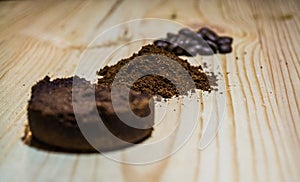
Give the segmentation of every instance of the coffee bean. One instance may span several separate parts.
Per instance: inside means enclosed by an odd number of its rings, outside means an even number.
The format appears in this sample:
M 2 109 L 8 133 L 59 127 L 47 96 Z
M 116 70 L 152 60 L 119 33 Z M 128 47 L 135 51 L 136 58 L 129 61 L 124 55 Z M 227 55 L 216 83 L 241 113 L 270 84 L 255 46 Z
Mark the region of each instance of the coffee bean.
M 202 39 L 208 40 L 212 40 L 210 41 L 216 42 L 218 39 L 219 38 L 217 34 L 211 30 L 205 27 L 203 28 L 202 28 L 198 31 L 198 35 L 199 34 L 204 38 Z
M 167 39 L 169 39 L 173 37 L 177 37 L 177 34 L 171 33 L 167 33 Z
M 186 44 L 187 40 L 188 42 L 189 40 L 185 35 L 179 34 L 177 39 L 177 43 L 180 45 L 182 45 Z
M 168 38 L 167 37 L 167 41 L 169 41 L 171 43 L 177 43 L 177 41 L 178 37 L 176 36 Z
M 204 38 L 206 40 L 210 40 L 214 42 L 216 42 L 218 38 L 219 37 L 215 34 L 209 33 L 205 35 Z
M 186 55 L 186 51 L 181 47 L 178 46 L 174 48 L 172 52 L 176 55 L 178 56 L 185 55 Z
M 217 53 L 218 48 L 217 44 L 216 44 L 213 42 L 209 40 L 207 40 L 207 42 L 208 46 L 212 49 L 213 53 Z
M 197 53 L 201 52 L 201 51 L 203 48 L 203 46 L 199 45 L 195 45 L 194 47 L 197 51 Z
M 184 29 L 180 29 L 178 33 L 184 35 L 189 36 L 193 34 L 194 34 L 194 32 L 187 28 L 182 28 Z
M 185 45 L 185 41 L 183 40 L 178 40 L 177 42 L 179 46 L 184 46 Z
M 197 40 L 200 45 L 206 44 L 206 42 L 202 36 L 201 34 L 196 34 L 195 36 L 195 40 Z
M 193 32 L 193 31 L 186 28 L 183 29 L 182 29 L 179 31 L 179 35 L 185 35 L 187 38 L 192 39 L 197 39 L 197 33 Z
M 189 41 L 188 45 L 191 46 L 199 45 L 199 42 L 196 40 L 193 39 Z
M 193 39 L 187 38 L 184 42 L 185 45 L 189 45 L 191 40 Z
M 186 44 L 182 45 L 180 45 L 181 48 L 185 50 L 192 45 Z
M 218 45 L 225 44 L 232 44 L 233 40 L 231 37 L 226 36 L 222 36 L 218 38 L 220 39 L 217 40 L 217 42 Z
M 167 33 L 167 36 L 166 41 L 169 41 L 171 43 L 176 43 L 178 38 L 178 35 L 176 34 L 171 33 Z
M 230 44 L 222 44 L 218 46 L 219 53 L 223 54 L 232 52 L 232 48 Z
M 196 55 L 198 52 L 197 48 L 195 46 L 191 46 L 187 48 L 186 51 L 187 54 L 185 55 L 190 56 L 196 56 Z
M 197 48 L 198 52 L 196 52 L 200 55 L 205 55 L 203 56 L 209 55 L 213 55 L 214 53 L 212 49 L 208 46 L 199 46 L 198 50 Z
M 200 29 L 196 32 L 199 34 L 203 36 L 203 35 L 208 34 L 206 33 L 210 31 L 210 29 L 206 27 L 204 27 Z
M 164 40 L 155 40 L 154 43 L 154 45 L 158 46 L 156 47 L 160 47 L 164 48 L 168 46 L 169 44 L 169 42 Z
M 173 52 L 174 49 L 178 46 L 180 46 L 176 43 L 171 43 L 164 49 L 169 51 L 172 52 Z

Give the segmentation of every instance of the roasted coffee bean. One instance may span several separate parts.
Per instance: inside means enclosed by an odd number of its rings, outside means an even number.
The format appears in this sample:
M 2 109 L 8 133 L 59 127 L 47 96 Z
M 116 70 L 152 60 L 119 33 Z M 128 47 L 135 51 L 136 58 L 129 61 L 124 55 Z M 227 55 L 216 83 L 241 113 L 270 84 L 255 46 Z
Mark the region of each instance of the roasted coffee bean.
M 186 55 L 186 52 L 182 47 L 179 46 L 175 47 L 172 51 L 175 55 L 179 56 L 184 55 Z
M 209 40 L 207 40 L 207 42 L 208 46 L 212 49 L 213 53 L 217 53 L 218 48 L 217 44 L 216 44 L 213 42 Z
M 196 32 L 201 35 L 205 35 L 209 30 L 210 32 L 210 29 L 206 27 L 203 27 L 201 28 Z
M 186 49 L 186 55 L 189 56 L 196 56 L 197 52 L 198 54 L 198 48 L 197 50 L 196 46 L 191 46 L 187 48 Z
M 184 28 L 179 31 L 179 35 L 185 35 L 187 38 L 192 39 L 197 39 L 197 33 L 193 32 L 193 31 L 186 28 Z
M 197 53 L 202 50 L 203 46 L 199 45 L 195 45 L 194 47 L 197 51 Z
M 177 39 L 177 43 L 180 45 L 182 45 L 187 44 L 185 43 L 189 41 L 189 38 L 184 35 L 180 34 L 179 34 Z
M 188 45 L 191 46 L 199 45 L 199 42 L 196 40 L 193 39 L 189 41 Z
M 197 53 L 200 55 L 204 55 L 205 56 L 209 55 L 213 55 L 214 53 L 212 49 L 207 45 L 208 46 L 199 46 L 198 50 L 197 48 Z
M 196 40 L 199 42 L 197 43 L 201 45 L 206 44 L 206 39 L 205 41 L 201 34 L 196 34 L 195 36 L 195 40 Z
M 154 45 L 156 45 L 158 47 L 163 47 L 163 48 L 167 47 L 170 43 L 168 41 L 164 40 L 156 40 L 154 41 Z
M 173 52 L 174 49 L 179 46 L 177 43 L 171 43 L 164 49 L 169 51 L 172 52 Z
M 166 41 L 169 41 L 171 43 L 176 43 L 178 38 L 178 35 L 176 34 L 171 33 L 167 33 L 167 36 Z
M 171 33 L 167 33 L 167 39 L 169 39 L 173 37 L 177 37 L 177 34 Z
M 190 36 L 190 35 L 194 34 L 194 32 L 187 28 L 182 28 L 184 29 L 180 29 L 178 33 L 182 35 Z
M 187 48 L 191 46 L 192 45 L 186 44 L 182 45 L 178 45 L 183 49 L 186 50 Z
M 193 39 L 187 38 L 184 42 L 185 45 L 189 45 L 191 40 Z
M 220 39 L 217 40 L 217 42 L 218 45 L 225 44 L 232 44 L 233 40 L 231 37 L 226 36 L 222 36 L 218 38 Z
M 218 40 L 218 36 L 216 34 L 210 33 L 206 33 L 208 34 L 204 35 L 204 40 L 212 40 L 210 41 L 216 42 Z
M 178 40 L 177 42 L 179 46 L 184 46 L 185 44 L 185 40 Z
M 230 44 L 222 44 L 218 46 L 219 53 L 223 54 L 232 52 L 232 48 Z
M 167 38 L 167 42 L 168 41 L 171 43 L 177 43 L 178 36 L 177 38 L 177 36 L 173 36 L 175 37 Z
M 219 38 L 217 34 L 211 30 L 205 27 L 203 28 L 202 28 L 198 31 L 198 35 L 199 34 L 204 38 L 202 39 L 208 40 L 212 40 L 210 41 L 216 42 L 218 39 Z

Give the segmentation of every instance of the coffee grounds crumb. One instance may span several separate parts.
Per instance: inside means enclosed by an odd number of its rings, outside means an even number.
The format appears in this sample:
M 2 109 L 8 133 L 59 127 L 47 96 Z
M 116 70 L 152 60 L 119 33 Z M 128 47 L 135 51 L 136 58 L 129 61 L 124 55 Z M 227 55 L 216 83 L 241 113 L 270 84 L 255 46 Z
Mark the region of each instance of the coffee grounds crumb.
M 155 100 L 155 101 L 160 102 L 161 102 L 162 99 L 161 96 L 157 96 Z
M 138 53 L 134 53 L 130 58 L 120 60 L 117 64 L 110 66 L 106 66 L 98 71 L 97 74 L 102 77 L 98 81 L 99 84 L 110 86 L 114 83 L 114 84 L 120 84 L 125 85 L 133 90 L 152 95 L 159 95 L 164 98 L 176 97 L 180 95 L 187 95 L 188 91 L 195 89 L 188 86 L 187 87 L 186 80 L 183 75 L 179 74 L 180 70 L 172 70 L 173 75 L 173 79 L 175 79 L 179 85 L 183 87 L 183 93 L 179 93 L 179 91 L 173 83 L 169 80 L 159 75 L 153 75 L 153 74 L 144 76 L 135 81 L 132 85 L 130 81 L 137 77 L 139 74 L 139 70 L 134 70 L 133 66 L 128 66 L 125 76 L 123 74 L 120 83 L 116 82 L 115 78 L 122 68 L 136 58 L 147 55 L 161 55 L 170 58 L 167 60 L 170 60 L 166 66 L 171 68 L 174 63 L 171 61 L 175 61 L 181 65 L 188 73 L 194 82 L 196 89 L 201 89 L 201 90 L 210 92 L 212 89 L 209 83 L 209 79 L 202 69 L 198 66 L 193 66 L 186 60 L 180 58 L 173 53 L 165 50 L 150 44 L 143 47 Z M 149 60 L 143 57 L 146 63 L 143 68 L 143 72 L 147 72 L 148 68 L 150 73 L 152 71 L 149 69 L 163 70 L 162 66 L 156 64 L 156 62 L 153 63 Z
M 218 83 L 217 83 L 219 79 L 218 80 L 218 75 L 217 75 L 213 72 L 208 72 L 207 75 L 207 77 L 209 81 L 210 87 L 211 85 L 211 90 L 216 91 L 218 91 Z
M 177 18 L 177 14 L 176 13 L 172 13 L 171 16 L 172 21 L 173 20 Z

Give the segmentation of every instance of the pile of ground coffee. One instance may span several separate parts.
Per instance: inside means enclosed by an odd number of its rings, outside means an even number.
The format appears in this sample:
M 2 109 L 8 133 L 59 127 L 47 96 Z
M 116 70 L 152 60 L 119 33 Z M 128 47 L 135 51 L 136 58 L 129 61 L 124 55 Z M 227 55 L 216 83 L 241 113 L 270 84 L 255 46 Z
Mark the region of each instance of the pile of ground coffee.
M 188 61 L 180 58 L 173 53 L 165 50 L 154 45 L 147 45 L 142 47 L 142 48 L 139 52 L 134 54 L 129 58 L 120 60 L 117 64 L 110 66 L 106 66 L 96 73 L 101 76 L 98 80 L 98 84 L 110 86 L 114 83 L 115 84 L 120 84 L 125 85 L 133 90 L 152 95 L 159 95 L 165 98 L 170 98 L 174 96 L 184 95 L 194 88 L 199 89 L 210 92 L 211 88 L 209 84 L 209 81 L 206 75 L 203 71 L 201 66 L 194 66 L 190 65 Z M 154 69 L 158 73 L 162 72 L 167 69 L 169 69 L 169 75 L 181 88 L 180 93 L 178 88 L 174 85 L 172 81 L 164 77 L 159 74 L 152 74 L 146 75 L 136 80 L 141 71 L 145 73 L 149 72 L 150 74 Z M 126 68 L 125 72 L 122 73 L 120 81 L 114 79 L 121 70 L 125 66 L 129 64 L 140 57 L 143 59 L 144 63 L 141 68 L 135 65 L 131 65 Z M 150 59 L 144 56 L 146 55 L 159 55 L 159 59 L 167 59 L 163 66 L 158 64 Z M 187 79 L 185 78 L 180 69 L 184 69 L 188 72 L 189 76 L 194 83 L 192 84 L 194 87 L 187 83 Z M 176 67 L 175 64 L 181 64 L 180 68 Z M 132 80 L 134 82 L 132 85 Z
M 154 43 L 156 46 L 161 47 L 168 51 L 172 52 L 179 56 L 185 55 L 183 56 L 196 56 L 197 54 L 202 55 L 212 55 L 218 53 L 224 54 L 232 52 L 232 48 L 231 45 L 233 41 L 232 37 L 225 36 L 221 36 L 217 35 L 214 31 L 208 28 L 204 27 L 195 32 L 187 28 L 182 28 L 184 29 L 179 30 L 178 34 L 168 33 L 166 38 L 164 39 L 155 40 Z

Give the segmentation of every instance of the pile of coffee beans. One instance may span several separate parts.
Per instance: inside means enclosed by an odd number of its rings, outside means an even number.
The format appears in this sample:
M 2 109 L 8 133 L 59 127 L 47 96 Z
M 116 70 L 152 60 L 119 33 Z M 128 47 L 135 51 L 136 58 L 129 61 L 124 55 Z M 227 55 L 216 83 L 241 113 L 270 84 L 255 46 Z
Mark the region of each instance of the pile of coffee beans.
M 206 27 L 204 27 L 195 32 L 187 28 L 180 29 L 178 33 L 179 34 L 167 33 L 167 38 L 163 39 L 155 40 L 154 43 L 157 46 L 163 48 L 168 51 L 172 52 L 178 56 L 196 56 L 197 54 L 205 56 L 208 55 L 212 55 L 218 53 L 224 54 L 232 52 L 232 46 L 233 38 L 226 36 L 220 36 L 210 29 Z

